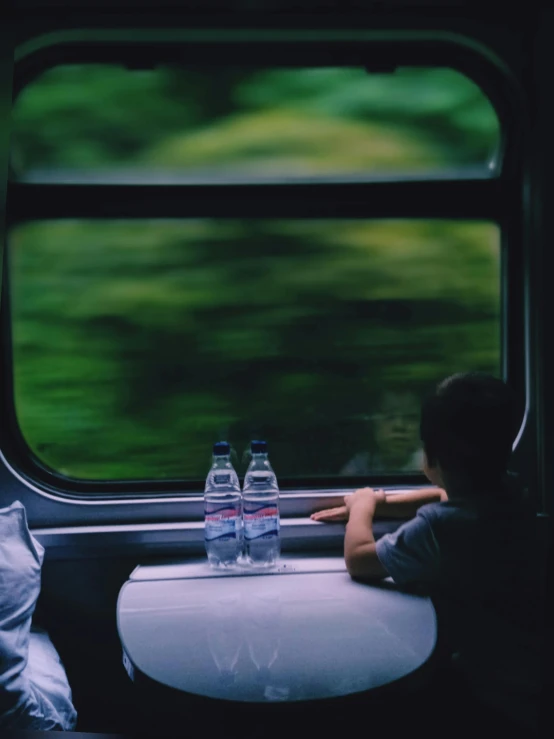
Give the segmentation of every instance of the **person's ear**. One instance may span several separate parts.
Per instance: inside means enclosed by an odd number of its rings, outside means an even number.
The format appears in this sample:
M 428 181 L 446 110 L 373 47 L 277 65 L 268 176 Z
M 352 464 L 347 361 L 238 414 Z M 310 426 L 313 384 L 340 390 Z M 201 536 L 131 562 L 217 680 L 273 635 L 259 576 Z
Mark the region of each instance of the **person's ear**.
M 422 470 L 425 475 L 425 476 L 429 478 L 429 472 L 430 468 L 429 459 L 426 451 L 424 449 L 423 454 Z
M 423 471 L 425 475 L 431 483 L 439 487 L 443 486 L 442 485 L 442 476 L 440 472 L 440 468 L 434 459 L 424 450 L 423 457 Z

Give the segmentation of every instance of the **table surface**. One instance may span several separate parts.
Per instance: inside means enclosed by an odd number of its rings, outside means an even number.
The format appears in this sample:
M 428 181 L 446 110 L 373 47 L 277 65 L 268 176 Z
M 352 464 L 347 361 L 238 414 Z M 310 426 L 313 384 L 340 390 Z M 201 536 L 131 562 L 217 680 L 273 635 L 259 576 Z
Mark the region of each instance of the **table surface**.
M 342 557 L 283 557 L 278 568 L 272 572 L 223 574 L 210 568 L 205 560 L 137 568 L 120 592 L 117 608 L 117 623 L 128 672 L 139 671 L 156 682 L 184 692 L 219 699 L 254 702 L 322 699 L 370 690 L 399 680 L 426 663 L 436 644 L 436 615 L 430 599 L 399 591 L 390 580 L 372 586 L 355 582 L 347 574 Z

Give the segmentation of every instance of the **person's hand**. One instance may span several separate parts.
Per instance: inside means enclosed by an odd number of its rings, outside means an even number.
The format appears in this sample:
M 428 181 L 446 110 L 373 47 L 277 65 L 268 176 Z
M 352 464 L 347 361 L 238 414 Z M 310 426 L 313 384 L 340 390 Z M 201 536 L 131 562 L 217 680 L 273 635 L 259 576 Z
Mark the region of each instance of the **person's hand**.
M 332 523 L 333 522 L 347 522 L 349 517 L 349 512 L 346 505 L 341 506 L 316 512 L 311 515 L 311 519 L 315 521 Z
M 374 490 L 370 488 L 363 488 L 350 495 L 344 497 L 345 505 L 323 510 L 312 514 L 311 519 L 315 521 L 328 523 L 339 522 L 348 522 L 351 508 L 354 503 L 359 504 L 361 500 L 373 507 L 373 512 L 378 503 L 386 503 L 386 496 L 383 490 Z
M 349 517 L 353 506 L 363 506 L 369 510 L 370 510 L 373 515 L 378 504 L 386 502 L 386 495 L 383 490 L 377 490 L 368 487 L 357 490 L 354 494 L 346 496 L 344 500 L 348 513 Z

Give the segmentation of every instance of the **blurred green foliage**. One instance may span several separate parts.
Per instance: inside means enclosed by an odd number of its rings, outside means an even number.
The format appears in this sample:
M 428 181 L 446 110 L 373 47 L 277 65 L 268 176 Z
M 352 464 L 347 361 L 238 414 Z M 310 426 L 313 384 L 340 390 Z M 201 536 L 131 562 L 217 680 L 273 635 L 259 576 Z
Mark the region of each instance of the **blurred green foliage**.
M 72 477 L 92 479 L 204 478 L 213 441 L 227 436 L 240 454 L 252 436 L 266 436 L 275 468 L 281 476 L 335 475 L 354 452 L 367 448 L 371 435 L 367 419 L 386 387 L 409 387 L 419 394 L 446 374 L 465 369 L 500 370 L 500 254 L 498 229 L 494 224 L 441 221 L 203 220 L 180 221 L 59 221 L 21 225 L 13 230 L 9 240 L 16 412 L 26 442 L 45 464 Z M 15 107 L 12 159 L 16 171 L 76 169 L 84 180 L 88 172 L 130 167 L 141 173 L 162 169 L 204 173 L 315 175 L 431 169 L 487 162 L 498 138 L 498 124 L 491 107 L 472 83 L 451 70 L 401 70 L 396 76 L 370 75 L 358 70 L 230 70 L 217 75 L 165 69 L 147 72 L 97 67 L 69 67 L 50 71 L 23 92 Z
M 265 70 L 221 69 L 186 72 L 169 68 L 141 72 L 102 65 L 74 66 L 51 69 L 22 91 L 15 107 L 12 152 L 13 166 L 22 172 L 35 168 L 113 169 L 122 165 L 138 168 L 156 168 L 240 173 L 337 174 L 400 170 L 425 170 L 443 167 L 485 163 L 494 153 L 500 126 L 491 104 L 473 82 L 450 69 L 399 69 L 394 75 L 368 74 L 362 69 L 285 69 Z

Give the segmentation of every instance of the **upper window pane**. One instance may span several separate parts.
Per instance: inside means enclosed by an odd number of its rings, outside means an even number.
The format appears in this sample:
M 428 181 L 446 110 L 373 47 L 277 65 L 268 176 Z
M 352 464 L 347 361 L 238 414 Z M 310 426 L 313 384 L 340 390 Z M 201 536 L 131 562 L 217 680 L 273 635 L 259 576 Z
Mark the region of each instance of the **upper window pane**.
M 48 70 L 22 90 L 13 109 L 12 176 L 29 181 L 141 183 L 202 182 L 233 182 L 321 178 L 358 179 L 427 173 L 447 170 L 453 174 L 469 167 L 488 168 L 499 141 L 501 127 L 491 103 L 476 84 L 460 73 L 446 68 L 401 68 L 391 74 L 373 74 L 359 68 L 202 69 L 188 70 L 164 67 L 141 71 L 103 64 L 60 66 Z
M 238 471 L 244 473 L 244 452 L 252 438 L 266 437 L 278 476 L 293 478 L 419 471 L 418 413 L 421 397 L 433 383 L 454 372 L 469 370 L 500 372 L 500 232 L 495 224 L 450 221 L 202 220 L 181 221 L 57 221 L 20 225 L 11 232 L 9 244 L 15 408 L 21 430 L 31 450 L 48 466 L 71 477 L 87 479 L 202 479 L 207 473 L 212 442 L 226 437 L 235 449 Z

